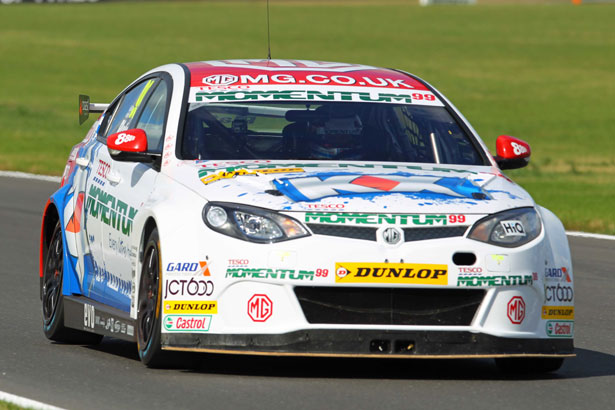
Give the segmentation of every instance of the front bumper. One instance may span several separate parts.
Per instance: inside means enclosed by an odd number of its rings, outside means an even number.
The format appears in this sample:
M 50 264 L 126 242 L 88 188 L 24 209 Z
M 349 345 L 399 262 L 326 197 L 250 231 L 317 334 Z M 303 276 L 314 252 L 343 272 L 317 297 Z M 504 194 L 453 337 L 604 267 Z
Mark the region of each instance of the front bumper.
M 218 353 L 287 356 L 312 356 L 394 358 L 485 358 L 508 357 L 574 357 L 573 339 L 533 339 L 505 338 L 464 331 L 397 331 L 375 330 L 323 329 L 311 329 L 279 334 L 223 334 L 163 333 L 161 341 L 163 350 L 189 351 Z

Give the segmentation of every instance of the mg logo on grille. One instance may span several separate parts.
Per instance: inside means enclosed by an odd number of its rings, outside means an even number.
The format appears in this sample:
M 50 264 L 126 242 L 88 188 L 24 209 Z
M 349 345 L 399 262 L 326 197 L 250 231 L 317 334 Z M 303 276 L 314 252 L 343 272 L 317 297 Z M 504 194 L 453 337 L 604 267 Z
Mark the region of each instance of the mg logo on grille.
M 399 243 L 401 239 L 402 235 L 400 230 L 396 228 L 388 228 L 384 230 L 382 235 L 385 242 L 392 245 Z
M 255 322 L 264 322 L 272 316 L 273 304 L 271 300 L 267 295 L 261 294 L 255 294 L 249 299 L 248 304 L 248 314 L 251 319 Z
M 508 302 L 507 307 L 507 315 L 512 324 L 521 324 L 525 317 L 526 306 L 523 298 L 519 296 L 515 296 Z
M 217 74 L 215 75 L 211 75 L 202 79 L 203 83 L 209 85 L 227 85 L 232 84 L 238 81 L 238 77 L 233 75 L 223 74 Z

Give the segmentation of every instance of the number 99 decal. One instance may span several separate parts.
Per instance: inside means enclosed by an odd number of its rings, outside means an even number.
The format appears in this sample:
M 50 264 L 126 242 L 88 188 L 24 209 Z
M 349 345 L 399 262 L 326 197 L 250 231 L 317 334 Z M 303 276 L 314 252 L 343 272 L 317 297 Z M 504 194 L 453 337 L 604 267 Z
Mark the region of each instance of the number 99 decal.
M 466 222 L 466 218 L 465 215 L 460 214 L 458 215 L 452 214 L 448 216 L 448 223 L 450 224 L 454 224 L 458 223 L 461 224 Z

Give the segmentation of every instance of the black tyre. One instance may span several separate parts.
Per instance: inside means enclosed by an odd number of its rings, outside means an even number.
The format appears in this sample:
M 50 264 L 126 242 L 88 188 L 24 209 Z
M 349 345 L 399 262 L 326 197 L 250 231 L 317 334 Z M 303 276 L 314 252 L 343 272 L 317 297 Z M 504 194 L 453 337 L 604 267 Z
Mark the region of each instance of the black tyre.
M 64 305 L 62 292 L 63 276 L 63 241 L 60 223 L 58 222 L 54 230 L 49 246 L 45 261 L 43 272 L 43 280 L 41 293 L 43 317 L 43 328 L 45 336 L 51 340 L 67 343 L 82 344 L 98 344 L 104 336 L 96 334 L 68 328 L 64 327 Z
M 499 358 L 494 360 L 498 368 L 501 372 L 509 374 L 521 374 L 544 373 L 552 372 L 560 369 L 564 362 L 564 358 Z
M 158 231 L 155 227 L 150 234 L 145 247 L 144 258 L 140 281 L 138 301 L 137 326 L 137 336 L 139 355 L 140 359 L 146 366 L 155 368 L 160 367 L 166 367 L 170 365 L 170 354 L 162 352 L 160 340 L 161 336 L 161 278 L 160 271 L 161 261 Z

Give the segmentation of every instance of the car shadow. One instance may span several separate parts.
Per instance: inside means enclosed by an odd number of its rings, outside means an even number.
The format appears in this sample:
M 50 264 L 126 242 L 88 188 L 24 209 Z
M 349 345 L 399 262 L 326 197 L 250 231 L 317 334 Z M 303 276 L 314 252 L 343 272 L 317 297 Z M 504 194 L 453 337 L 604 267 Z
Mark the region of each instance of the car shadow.
M 188 373 L 293 378 L 377 379 L 466 380 L 538 380 L 588 378 L 615 375 L 615 355 L 582 348 L 575 348 L 576 357 L 566 359 L 561 369 L 553 373 L 537 374 L 506 374 L 499 371 L 491 359 L 394 359 L 291 357 L 259 356 L 223 354 L 185 353 L 178 356 L 177 366 L 169 366 L 169 368 Z M 90 349 L 122 357 L 134 361 L 139 361 L 136 344 L 120 340 L 104 337 L 102 344 L 86 347 Z
M 86 348 L 100 352 L 106 353 L 140 362 L 136 343 L 126 341 L 118 339 L 108 337 L 104 337 L 101 343 L 96 345 L 92 345 L 84 346 Z
M 184 371 L 200 373 L 270 377 L 361 379 L 482 380 L 540 380 L 585 378 L 615 375 L 615 356 L 587 349 L 575 348 L 576 357 L 566 359 L 561 369 L 557 372 L 541 374 L 506 374 L 499 371 L 492 359 L 402 359 L 304 358 L 226 355 L 192 355 L 193 368 Z

